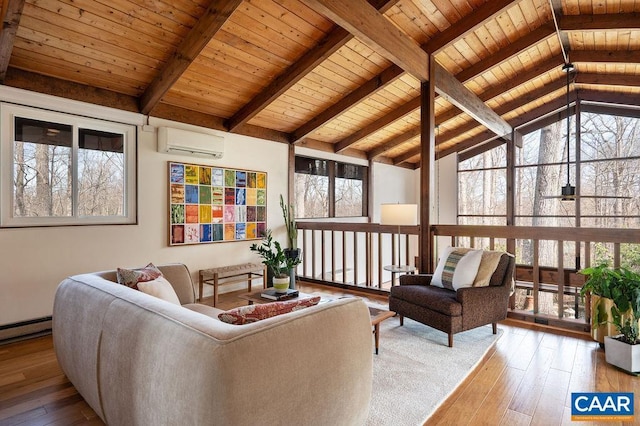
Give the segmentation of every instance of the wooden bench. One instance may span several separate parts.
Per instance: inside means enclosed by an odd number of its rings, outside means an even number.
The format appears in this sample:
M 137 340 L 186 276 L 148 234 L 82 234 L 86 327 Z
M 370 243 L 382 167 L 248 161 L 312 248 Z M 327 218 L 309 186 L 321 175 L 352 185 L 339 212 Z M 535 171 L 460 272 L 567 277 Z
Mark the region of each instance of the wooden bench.
M 214 289 L 214 301 L 213 306 L 216 307 L 218 300 L 218 289 L 219 285 L 247 281 L 247 286 L 248 292 L 251 292 L 252 284 L 252 279 L 258 277 L 263 278 L 263 288 L 266 288 L 266 268 L 263 264 L 251 263 L 233 265 L 199 270 L 199 301 L 202 301 L 203 289 L 204 283 L 213 285 Z

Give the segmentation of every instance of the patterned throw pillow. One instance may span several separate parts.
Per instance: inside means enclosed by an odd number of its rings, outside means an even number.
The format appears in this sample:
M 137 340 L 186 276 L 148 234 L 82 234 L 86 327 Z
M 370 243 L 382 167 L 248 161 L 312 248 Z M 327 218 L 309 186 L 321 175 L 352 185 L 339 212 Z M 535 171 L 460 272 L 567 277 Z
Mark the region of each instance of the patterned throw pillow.
M 463 248 L 447 247 L 440 258 L 432 279 L 431 284 L 432 285 L 452 290 L 456 290 L 460 288 L 473 286 L 482 258 L 482 250 L 475 250 Z
M 162 272 L 150 262 L 146 267 L 142 268 L 132 269 L 117 268 L 117 277 L 118 283 L 134 289 L 138 290 L 138 283 L 154 280 L 162 276 Z
M 231 324 L 240 325 L 254 322 L 275 316 L 306 308 L 318 304 L 321 298 L 319 295 L 314 297 L 297 300 L 292 300 L 244 306 L 220 313 L 217 317 L 222 321 Z

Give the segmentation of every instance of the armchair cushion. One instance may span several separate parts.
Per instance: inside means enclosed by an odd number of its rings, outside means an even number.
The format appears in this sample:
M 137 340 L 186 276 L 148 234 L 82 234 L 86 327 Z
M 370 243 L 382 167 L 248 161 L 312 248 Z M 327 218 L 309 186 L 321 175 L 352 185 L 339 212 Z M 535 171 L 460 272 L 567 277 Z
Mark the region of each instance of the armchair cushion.
M 482 250 L 477 250 L 461 249 L 454 247 L 447 247 L 443 252 L 435 271 L 431 284 L 432 285 L 451 290 L 456 290 L 460 288 L 473 286 L 482 258 Z
M 392 291 L 393 297 L 401 300 L 410 301 L 412 304 L 433 310 L 449 316 L 458 316 L 462 315 L 462 304 L 456 299 L 456 292 L 438 287 L 427 285 L 400 285 L 402 286 L 392 287 Z

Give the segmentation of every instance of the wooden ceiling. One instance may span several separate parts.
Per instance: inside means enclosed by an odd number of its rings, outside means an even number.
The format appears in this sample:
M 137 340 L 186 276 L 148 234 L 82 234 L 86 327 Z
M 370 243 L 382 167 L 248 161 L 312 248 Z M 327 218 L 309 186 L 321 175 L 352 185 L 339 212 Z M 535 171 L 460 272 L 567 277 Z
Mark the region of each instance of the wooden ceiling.
M 560 70 L 565 61 L 563 49 L 577 69 L 570 86 L 571 98 L 637 105 L 640 98 L 640 0 L 292 0 L 2 0 L 3 29 L 0 38 L 0 80 L 8 85 L 219 129 L 414 168 L 420 165 L 420 84 L 433 77 L 438 95 L 435 102 L 437 155 L 467 150 L 539 117 L 563 107 L 566 101 L 566 75 Z M 435 71 L 430 75 L 427 64 L 429 53 L 436 59 Z

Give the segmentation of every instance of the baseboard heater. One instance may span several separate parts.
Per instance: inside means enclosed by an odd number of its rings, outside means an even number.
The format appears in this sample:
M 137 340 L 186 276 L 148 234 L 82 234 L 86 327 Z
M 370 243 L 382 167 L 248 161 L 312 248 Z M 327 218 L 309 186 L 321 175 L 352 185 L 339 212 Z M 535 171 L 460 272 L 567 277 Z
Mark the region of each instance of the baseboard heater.
M 0 326 L 0 343 L 8 343 L 8 342 L 21 339 L 50 333 L 52 328 L 52 316 L 5 325 Z

